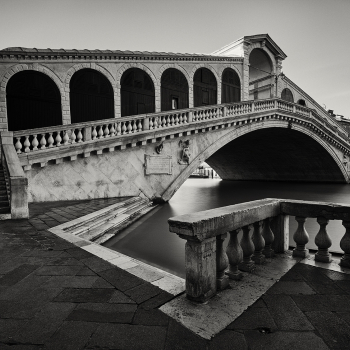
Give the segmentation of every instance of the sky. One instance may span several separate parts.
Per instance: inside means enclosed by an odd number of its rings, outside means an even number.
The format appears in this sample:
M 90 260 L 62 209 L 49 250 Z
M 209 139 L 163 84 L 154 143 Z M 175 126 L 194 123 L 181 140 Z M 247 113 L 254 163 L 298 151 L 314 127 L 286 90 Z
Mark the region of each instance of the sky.
M 176 52 L 187 53 L 210 53 L 244 36 L 268 33 L 271 37 L 288 56 L 283 62 L 283 72 L 321 105 L 328 109 L 333 109 L 336 113 L 350 118 L 350 0 L 175 0 L 0 0 L 0 49 L 19 46 L 32 48 L 99 49 Z

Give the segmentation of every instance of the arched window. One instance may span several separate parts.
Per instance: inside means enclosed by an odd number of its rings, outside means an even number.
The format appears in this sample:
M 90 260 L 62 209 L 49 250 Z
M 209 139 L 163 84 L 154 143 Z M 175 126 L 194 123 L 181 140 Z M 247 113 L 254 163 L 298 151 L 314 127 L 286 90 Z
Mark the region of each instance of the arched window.
M 97 120 L 114 118 L 114 97 L 112 85 L 106 77 L 101 73 L 92 69 L 81 69 L 72 76 L 70 83 L 70 102 L 71 122 L 74 123 Z
M 212 105 L 217 104 L 217 82 L 215 77 L 213 73 L 209 69 L 205 68 L 200 68 L 195 72 L 194 79 L 194 107 L 206 105 Z
M 281 99 L 286 101 L 288 102 L 292 102 L 293 104 L 294 100 L 293 95 L 290 89 L 286 88 L 284 90 L 283 88 L 281 95 Z
M 60 92 L 57 86 L 52 79 L 43 73 L 35 71 L 23 71 L 15 74 L 9 80 L 6 89 L 6 95 L 8 122 L 8 130 L 13 131 L 59 125 L 62 125 L 61 99 Z
M 179 109 L 188 108 L 189 104 L 189 90 L 188 83 L 186 78 L 182 72 L 174 68 L 170 68 L 165 70 L 161 78 L 161 110 L 166 111 L 174 109 Z
M 222 94 L 221 103 L 238 102 L 240 101 L 241 90 L 240 87 L 240 80 L 238 75 L 233 69 L 227 68 L 226 68 L 223 73 L 222 78 Z
M 306 104 L 305 100 L 301 99 L 300 98 L 297 102 L 297 104 L 301 105 L 302 106 L 306 106 Z
M 142 114 L 155 112 L 155 92 L 154 85 L 151 79 L 148 74 L 144 71 L 140 69 L 136 68 L 130 68 L 122 74 L 121 83 L 121 115 L 122 117 L 126 116 Z

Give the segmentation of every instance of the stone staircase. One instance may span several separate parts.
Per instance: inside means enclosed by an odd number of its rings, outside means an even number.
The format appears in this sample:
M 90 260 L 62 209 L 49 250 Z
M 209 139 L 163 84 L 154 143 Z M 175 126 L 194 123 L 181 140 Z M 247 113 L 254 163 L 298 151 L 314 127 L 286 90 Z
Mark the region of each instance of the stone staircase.
M 11 212 L 9 200 L 9 183 L 7 177 L 7 175 L 2 165 L 0 165 L 0 216 L 4 218 L 1 219 L 8 219 L 11 214 Z
M 125 201 L 117 203 L 108 207 L 74 220 L 59 226 L 63 231 L 87 240 L 98 243 L 102 243 L 110 238 L 155 207 L 147 198 L 133 197 Z

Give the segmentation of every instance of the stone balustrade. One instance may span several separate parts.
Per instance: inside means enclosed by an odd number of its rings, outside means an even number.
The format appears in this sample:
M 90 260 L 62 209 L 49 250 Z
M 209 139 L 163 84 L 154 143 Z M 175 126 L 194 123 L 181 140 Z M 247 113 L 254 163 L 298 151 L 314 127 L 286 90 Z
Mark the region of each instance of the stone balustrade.
M 344 253 L 340 261 L 341 266 L 350 268 L 350 206 L 341 204 L 292 200 L 264 199 L 205 211 L 173 217 L 168 220 L 170 231 L 178 234 L 180 238 L 186 239 L 185 257 L 186 277 L 186 294 L 189 299 L 198 302 L 206 302 L 219 291 L 227 287 L 230 279 L 235 280 L 241 280 L 243 275 L 241 271 L 248 272 L 253 271 L 256 265 L 267 263 L 275 254 L 282 253 L 289 249 L 289 215 L 295 216 L 298 226 L 293 236 L 296 247 L 293 251 L 293 257 L 304 258 L 308 256 L 309 250 L 305 247 L 309 240 L 309 236 L 305 229 L 305 222 L 307 218 L 317 218 L 320 228 L 315 238 L 315 243 L 318 248 L 314 260 L 328 263 L 332 260 L 329 252 L 332 242 L 326 228 L 329 220 L 341 220 L 346 232 L 340 242 L 340 246 Z M 228 232 L 229 240 L 225 251 L 223 247 Z M 237 236 L 240 230 L 244 231 L 240 243 Z

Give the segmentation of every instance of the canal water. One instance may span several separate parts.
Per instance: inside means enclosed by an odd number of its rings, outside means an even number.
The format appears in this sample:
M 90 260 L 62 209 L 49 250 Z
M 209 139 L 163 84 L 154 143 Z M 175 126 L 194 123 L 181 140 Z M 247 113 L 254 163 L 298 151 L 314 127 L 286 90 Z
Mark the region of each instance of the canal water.
M 344 184 L 330 184 L 244 181 L 227 181 L 219 179 L 188 179 L 179 189 L 168 203 L 161 205 L 103 245 L 117 251 L 172 273 L 181 277 L 185 277 L 184 261 L 185 257 L 185 240 L 181 239 L 175 234 L 169 232 L 167 219 L 174 216 L 265 198 L 279 198 L 333 202 L 350 204 L 350 185 Z M 333 242 L 331 251 L 340 252 L 339 242 L 345 231 L 340 221 L 331 221 L 327 227 Z M 308 248 L 317 249 L 314 243 L 314 238 L 320 228 L 315 219 L 308 219 L 306 225 L 310 238 Z M 297 224 L 294 217 L 290 217 L 290 236 L 294 234 Z M 295 244 L 291 238 L 290 245 Z

